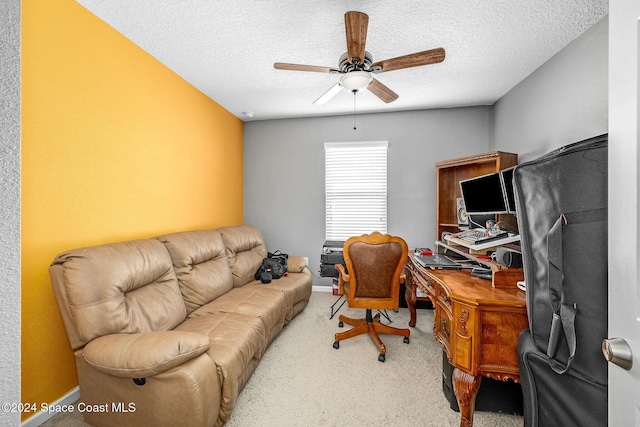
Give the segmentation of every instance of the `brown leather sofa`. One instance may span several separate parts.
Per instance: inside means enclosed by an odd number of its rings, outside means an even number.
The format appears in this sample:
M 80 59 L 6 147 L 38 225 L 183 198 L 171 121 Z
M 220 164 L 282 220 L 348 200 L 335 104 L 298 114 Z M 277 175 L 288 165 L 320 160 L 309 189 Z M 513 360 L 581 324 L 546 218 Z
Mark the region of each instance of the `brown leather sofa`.
M 82 412 L 86 422 L 98 426 L 211 426 L 224 424 L 232 412 L 238 395 L 255 369 L 268 346 L 286 325 L 307 306 L 311 293 L 311 276 L 302 257 L 289 256 L 288 275 L 267 284 L 255 280 L 254 275 L 267 253 L 261 233 L 257 227 L 242 225 L 208 230 L 180 232 L 150 239 L 108 244 L 67 251 L 57 255 L 49 269 L 58 304 L 75 358 L 83 407 L 94 410 Z

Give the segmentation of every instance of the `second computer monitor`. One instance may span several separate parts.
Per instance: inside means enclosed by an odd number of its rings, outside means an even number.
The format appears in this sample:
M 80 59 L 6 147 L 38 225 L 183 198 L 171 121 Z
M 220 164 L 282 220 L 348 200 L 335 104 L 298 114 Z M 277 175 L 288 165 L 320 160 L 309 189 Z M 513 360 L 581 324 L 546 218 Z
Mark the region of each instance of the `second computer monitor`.
M 460 182 L 461 193 L 464 200 L 466 211 L 468 215 L 500 214 L 509 213 L 503 186 L 501 174 L 498 172 L 493 173 L 461 181 Z

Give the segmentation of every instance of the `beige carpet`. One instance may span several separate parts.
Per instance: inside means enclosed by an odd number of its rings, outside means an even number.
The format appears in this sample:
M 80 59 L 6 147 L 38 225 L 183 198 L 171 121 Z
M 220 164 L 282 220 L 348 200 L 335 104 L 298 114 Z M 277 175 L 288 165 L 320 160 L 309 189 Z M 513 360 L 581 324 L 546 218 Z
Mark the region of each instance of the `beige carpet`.
M 338 328 L 338 315 L 330 320 L 330 307 L 337 298 L 329 293 L 313 293 L 309 306 L 287 326 L 271 345 L 239 397 L 235 409 L 226 427 L 319 426 L 432 426 L 436 427 L 459 426 L 460 414 L 451 410 L 442 390 L 442 349 L 432 336 L 433 310 L 418 310 L 418 321 L 416 327 L 411 329 L 411 343 L 405 345 L 401 336 L 382 335 L 382 339 L 388 349 L 385 363 L 379 362 L 377 349 L 366 335 L 343 341 L 337 351 L 332 347 L 334 333 L 345 329 Z M 522 427 L 524 422 L 522 416 L 476 411 L 474 421 L 475 427 Z M 77 427 L 89 425 L 79 421 L 77 412 L 70 416 L 58 415 L 42 425 L 49 427 Z M 409 316 L 408 309 L 401 308 L 398 312 L 389 312 L 395 327 L 407 327 Z M 345 305 L 339 313 L 360 317 L 365 311 L 348 309 Z

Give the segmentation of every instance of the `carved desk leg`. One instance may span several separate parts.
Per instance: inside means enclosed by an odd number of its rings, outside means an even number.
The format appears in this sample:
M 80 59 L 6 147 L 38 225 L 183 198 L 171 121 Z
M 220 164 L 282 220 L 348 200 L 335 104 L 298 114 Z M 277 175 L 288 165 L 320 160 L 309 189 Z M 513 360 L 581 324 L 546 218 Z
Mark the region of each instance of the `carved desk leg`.
M 409 327 L 415 327 L 417 318 L 416 308 L 415 307 L 416 299 L 415 295 L 416 295 L 415 289 L 416 285 L 413 281 L 413 278 L 410 270 L 405 268 L 405 298 L 408 308 L 410 312 L 410 316 Z
M 460 427 L 471 427 L 473 424 L 473 416 L 475 408 L 475 401 L 482 377 L 480 375 L 474 376 L 467 373 L 456 368 L 454 368 L 452 379 L 454 391 L 460 410 L 461 418 Z

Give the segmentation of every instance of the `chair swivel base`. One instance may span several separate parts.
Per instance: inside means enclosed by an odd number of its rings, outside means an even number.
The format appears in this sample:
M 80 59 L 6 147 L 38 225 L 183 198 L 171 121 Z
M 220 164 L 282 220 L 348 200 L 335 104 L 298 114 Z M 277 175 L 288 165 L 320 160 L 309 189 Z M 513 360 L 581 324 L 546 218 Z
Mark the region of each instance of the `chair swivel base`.
M 410 330 L 393 327 L 380 323 L 380 312 L 373 317 L 370 309 L 366 309 L 366 318 L 355 319 L 342 315 L 339 316 L 339 326 L 342 327 L 344 323 L 354 326 L 353 328 L 347 331 L 335 334 L 335 340 L 333 347 L 338 350 L 340 341 L 367 333 L 371 338 L 380 353 L 378 359 L 381 363 L 385 361 L 386 350 L 386 346 L 381 340 L 378 334 L 388 334 L 404 336 L 403 342 L 409 344 Z

